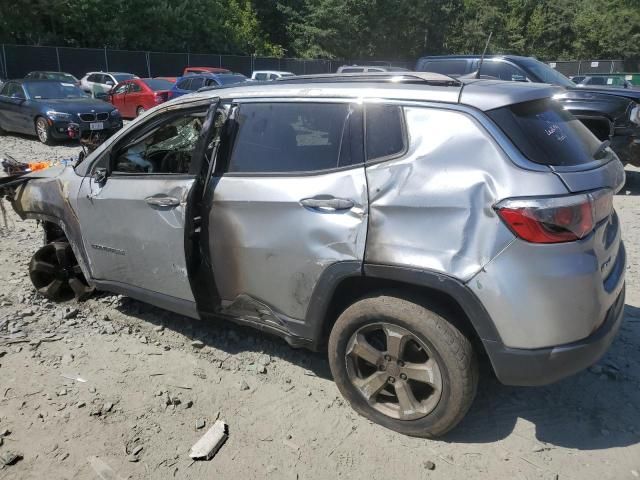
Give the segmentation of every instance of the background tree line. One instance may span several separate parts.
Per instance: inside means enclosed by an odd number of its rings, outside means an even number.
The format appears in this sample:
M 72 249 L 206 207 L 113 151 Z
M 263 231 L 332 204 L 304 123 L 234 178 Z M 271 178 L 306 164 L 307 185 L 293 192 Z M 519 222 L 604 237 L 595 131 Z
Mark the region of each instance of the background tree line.
M 424 54 L 477 53 L 481 51 L 488 33 L 494 31 L 490 52 L 518 53 L 548 59 L 606 58 L 627 58 L 640 56 L 640 0 L 152 0 L 15 0 L 0 2 L 0 42 L 25 44 L 85 47 L 103 47 L 136 50 L 252 54 L 311 58 L 412 59 Z

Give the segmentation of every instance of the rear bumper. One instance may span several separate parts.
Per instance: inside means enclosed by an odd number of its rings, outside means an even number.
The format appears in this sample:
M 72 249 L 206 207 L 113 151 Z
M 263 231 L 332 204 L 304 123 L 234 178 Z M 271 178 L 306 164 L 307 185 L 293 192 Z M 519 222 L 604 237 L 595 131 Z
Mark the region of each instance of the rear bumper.
M 574 374 L 590 366 L 599 360 L 607 351 L 614 339 L 621 325 L 624 313 L 625 297 L 624 284 L 618 297 L 607 313 L 604 321 L 598 329 L 590 336 L 580 341 L 548 348 L 532 349 L 520 349 L 506 347 L 499 342 L 485 341 L 484 345 L 491 360 L 497 378 L 505 385 L 528 386 L 535 386 L 549 384 Z

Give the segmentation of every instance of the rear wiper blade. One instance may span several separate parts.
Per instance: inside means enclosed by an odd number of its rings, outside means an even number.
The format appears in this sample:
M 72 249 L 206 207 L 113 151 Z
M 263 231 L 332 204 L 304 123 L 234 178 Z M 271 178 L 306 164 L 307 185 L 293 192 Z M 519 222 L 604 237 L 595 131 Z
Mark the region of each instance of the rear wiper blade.
M 610 145 L 610 140 L 604 140 L 599 146 L 594 153 L 593 156 L 594 159 L 598 159 L 602 158 L 602 155 L 605 151 Z

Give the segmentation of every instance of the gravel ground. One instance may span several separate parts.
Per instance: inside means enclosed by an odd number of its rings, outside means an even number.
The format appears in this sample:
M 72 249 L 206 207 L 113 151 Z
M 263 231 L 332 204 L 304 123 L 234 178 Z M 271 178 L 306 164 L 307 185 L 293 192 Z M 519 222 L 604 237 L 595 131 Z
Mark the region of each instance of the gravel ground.
M 27 274 L 29 258 L 42 242 L 35 222 L 22 222 L 9 210 L 7 225 L 0 228 L 0 376 L 0 458 L 6 459 L 9 452 L 20 453 L 22 460 L 0 469 L 0 479 L 178 478 L 369 479 L 631 479 L 640 477 L 640 278 L 639 272 L 640 210 L 636 203 L 640 192 L 640 172 L 629 168 L 627 186 L 614 201 L 622 220 L 628 253 L 626 320 L 609 354 L 589 370 L 554 385 L 538 388 L 513 388 L 500 385 L 484 365 L 476 403 L 461 425 L 444 439 L 433 441 L 406 437 L 379 427 L 356 415 L 342 399 L 330 377 L 326 356 L 288 347 L 283 341 L 259 332 L 221 323 L 197 322 L 121 296 L 97 295 L 82 303 L 52 304 L 35 295 Z M 47 147 L 28 137 L 0 136 L 0 150 L 24 161 L 71 157 L 79 151 L 74 145 Z M 229 423 L 229 440 L 211 461 L 194 463 L 187 457 L 190 448 L 219 416 Z M 112 469 L 101 477 L 96 471 L 97 465 Z

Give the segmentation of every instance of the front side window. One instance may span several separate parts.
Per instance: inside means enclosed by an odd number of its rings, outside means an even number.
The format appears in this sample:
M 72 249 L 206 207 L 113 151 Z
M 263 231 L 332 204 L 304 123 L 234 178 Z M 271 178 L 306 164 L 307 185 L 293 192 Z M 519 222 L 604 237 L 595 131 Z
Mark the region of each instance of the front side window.
M 359 128 L 358 121 L 358 110 L 348 104 L 310 103 L 256 103 L 240 105 L 237 116 L 237 133 L 228 168 L 228 172 L 269 173 L 306 172 L 326 170 L 362 162 L 362 155 L 352 144 L 350 130 Z
M 341 70 L 341 73 L 360 73 L 364 72 L 364 68 L 345 68 Z
M 263 81 L 267 79 L 267 74 L 265 73 L 258 73 L 255 75 L 255 79 L 261 81 Z
M 484 60 L 481 67 L 481 75 L 501 80 L 510 81 L 526 81 L 527 79 L 523 71 L 517 67 L 503 61 Z
M 366 108 L 366 149 L 368 162 L 396 156 L 405 151 L 405 138 L 403 112 L 401 107 L 395 105 L 369 104 Z
M 204 79 L 200 77 L 201 78 L 193 78 L 190 85 L 189 90 L 194 91 L 198 90 L 198 89 L 203 87 L 204 83 Z
M 97 83 L 99 83 L 100 77 L 98 74 L 92 74 L 87 77 L 87 81 Z
M 128 84 L 119 84 L 115 89 L 113 93 L 116 94 L 122 94 L 126 93 L 128 88 Z
M 189 172 L 191 157 L 204 123 L 206 112 L 196 112 L 174 116 L 152 130 L 147 132 L 116 153 L 112 172 L 142 174 L 185 174 Z

